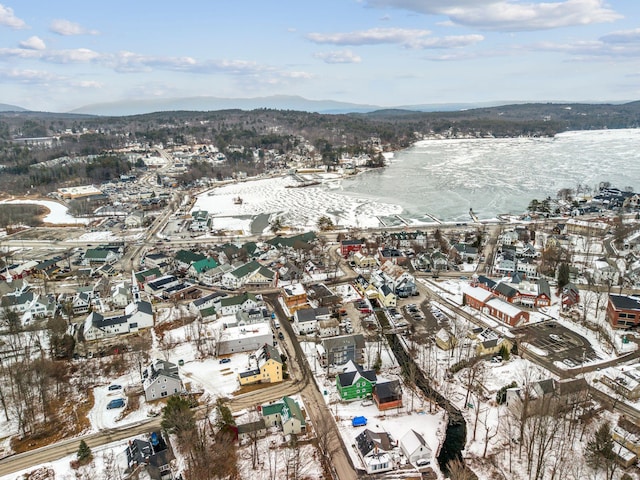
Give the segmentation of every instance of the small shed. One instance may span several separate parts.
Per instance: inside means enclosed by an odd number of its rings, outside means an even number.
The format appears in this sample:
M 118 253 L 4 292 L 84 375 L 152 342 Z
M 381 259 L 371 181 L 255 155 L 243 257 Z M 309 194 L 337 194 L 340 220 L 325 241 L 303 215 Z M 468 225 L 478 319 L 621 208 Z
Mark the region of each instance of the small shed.
M 367 418 L 363 416 L 357 416 L 352 419 L 352 426 L 355 427 L 366 426 L 367 424 Z

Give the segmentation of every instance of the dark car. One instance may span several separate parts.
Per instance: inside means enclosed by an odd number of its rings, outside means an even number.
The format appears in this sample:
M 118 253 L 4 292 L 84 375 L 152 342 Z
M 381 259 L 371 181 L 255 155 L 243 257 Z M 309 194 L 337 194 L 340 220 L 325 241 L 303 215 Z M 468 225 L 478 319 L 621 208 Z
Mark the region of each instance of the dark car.
M 108 388 L 109 391 L 113 391 L 122 389 L 122 386 L 117 384 L 113 384 L 108 387 Z
M 282 332 L 280 332 L 278 333 L 278 337 L 280 340 L 284 340 L 284 336 Z
M 110 401 L 107 405 L 107 409 L 112 409 L 121 408 L 125 406 L 125 400 L 121 398 L 117 398 L 119 399 L 114 399 Z
M 219 363 L 222 364 L 230 363 L 231 361 L 231 359 L 229 358 L 223 358 L 219 360 Z

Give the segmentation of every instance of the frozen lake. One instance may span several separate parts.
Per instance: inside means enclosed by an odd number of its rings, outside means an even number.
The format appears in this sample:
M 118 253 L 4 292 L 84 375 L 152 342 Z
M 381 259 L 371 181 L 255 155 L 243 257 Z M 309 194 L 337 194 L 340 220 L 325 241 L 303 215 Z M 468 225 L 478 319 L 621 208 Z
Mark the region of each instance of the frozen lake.
M 394 204 L 402 207 L 404 217 L 427 221 L 423 214 L 428 213 L 444 221 L 468 220 L 470 207 L 482 219 L 492 218 L 501 213 L 523 213 L 532 199 L 554 198 L 561 188 L 576 188 L 578 184 L 597 187 L 600 182 L 607 181 L 619 188 L 630 186 L 637 192 L 640 185 L 640 129 L 565 132 L 553 138 L 476 139 L 468 140 L 432 140 L 420 142 L 407 150 L 396 153 L 392 162 L 387 168 L 362 174 L 342 182 L 343 192 L 351 196 L 370 198 L 378 202 Z
M 327 173 L 319 184 L 302 188 L 289 188 L 297 183 L 290 176 L 235 183 L 221 187 L 199 197 L 194 208 L 208 210 L 214 217 L 214 228 L 228 229 L 233 225 L 247 233 L 258 233 L 251 226 L 252 219 L 278 214 L 285 225 L 305 229 L 315 229 L 318 217 L 327 214 L 337 225 L 363 227 L 415 225 L 434 223 L 429 214 L 445 222 L 470 221 L 469 208 L 481 219 L 491 219 L 500 214 L 524 212 L 532 199 L 554 198 L 560 189 L 585 185 L 593 189 L 604 180 L 619 188 L 632 187 L 635 192 L 640 186 L 640 129 L 571 132 L 564 133 L 552 138 L 475 139 L 465 140 L 432 140 L 420 142 L 405 151 L 397 152 L 387 167 L 340 180 Z M 242 204 L 233 201 L 238 197 L 242 198 Z

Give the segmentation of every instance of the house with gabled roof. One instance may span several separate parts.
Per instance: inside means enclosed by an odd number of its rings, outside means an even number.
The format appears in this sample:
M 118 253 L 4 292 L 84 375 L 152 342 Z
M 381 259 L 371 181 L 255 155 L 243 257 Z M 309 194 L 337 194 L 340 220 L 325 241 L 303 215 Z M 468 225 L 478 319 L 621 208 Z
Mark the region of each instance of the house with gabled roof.
M 200 253 L 182 249 L 176 252 L 174 259 L 175 264 L 177 268 L 183 271 L 187 271 L 193 263 L 195 263 L 201 260 L 206 259 L 206 256 Z
M 277 426 L 281 428 L 284 435 L 289 435 L 293 434 L 298 435 L 306 432 L 306 419 L 303 411 L 297 401 L 289 396 L 285 396 L 280 401 L 262 405 L 261 410 L 264 422 L 267 427 Z
M 187 275 L 197 280 L 207 284 L 213 284 L 213 279 L 206 273 L 215 268 L 220 264 L 212 257 L 208 257 L 191 263 L 187 270 Z
M 220 303 L 221 299 L 228 296 L 225 292 L 217 292 L 217 291 L 195 299 L 190 302 L 189 307 L 190 311 L 196 314 L 206 309 L 213 308 L 215 312 L 215 310 L 220 308 Z
M 341 255 L 345 258 L 349 257 L 349 255 L 361 252 L 365 248 L 365 244 L 364 239 L 345 239 L 340 242 L 340 251 Z
M 520 303 L 520 293 L 514 288 L 505 282 L 500 282 L 495 285 L 493 292 L 497 297 L 507 302 L 512 303 Z
M 258 270 L 251 273 L 247 278 L 245 282 L 245 285 L 253 287 L 257 287 L 274 286 L 275 284 L 276 276 L 275 272 L 264 266 L 260 266 Z
M 142 374 L 143 379 L 142 383 L 146 401 L 151 401 L 180 393 L 183 388 L 177 365 L 157 358 L 146 367 Z
M 328 320 L 330 317 L 330 310 L 326 307 L 322 307 L 318 308 L 307 308 L 296 310 L 293 316 L 293 320 L 296 331 L 300 335 L 306 335 L 315 333 L 318 328 L 318 322 L 321 320 Z
M 261 295 L 246 292 L 239 295 L 223 297 L 219 299 L 219 313 L 223 316 L 232 315 L 240 311 L 247 311 L 265 306 Z
M 374 370 L 365 370 L 354 362 L 350 361 L 347 365 L 343 373 L 338 374 L 336 378 L 336 386 L 341 399 L 345 401 L 350 401 L 370 397 L 377 380 L 377 376 Z
M 259 418 L 258 420 L 250 421 L 245 423 L 241 423 L 237 424 L 237 428 L 238 440 L 241 444 L 246 441 L 252 441 L 252 439 L 261 438 L 265 437 L 267 434 L 267 429 L 266 424 L 264 418 Z
M 394 466 L 392 458 L 392 451 L 395 446 L 395 442 L 389 433 L 385 432 L 376 432 L 366 429 L 355 438 L 355 443 L 358 454 L 362 461 L 365 469 L 368 474 L 376 474 L 392 470 Z
M 114 264 L 121 258 L 122 254 L 119 248 L 106 246 L 99 246 L 101 247 L 87 249 L 84 255 L 82 262 L 83 265 L 110 264 Z
M 411 428 L 400 440 L 399 443 L 400 448 L 409 462 L 410 463 L 418 467 L 423 467 L 431 464 L 434 458 L 433 456 L 433 452 L 425 440 L 423 436 Z
M 258 272 L 262 267 L 262 265 L 256 261 L 250 261 L 221 276 L 221 282 L 222 286 L 232 289 L 237 289 L 243 286 L 255 272 Z
M 365 345 L 364 336 L 361 334 L 352 334 L 321 339 L 322 353 L 319 358 L 320 363 L 324 368 L 328 365 L 340 366 L 352 361 L 357 364 L 361 364 L 363 360 L 363 352 Z
M 152 307 L 150 303 L 145 301 L 131 302 L 125 309 L 124 315 L 122 314 L 106 317 L 95 311 L 91 312 L 84 321 L 82 329 L 82 335 L 85 341 L 92 341 L 128 333 L 133 333 L 145 328 L 149 328 L 153 326 L 154 322 L 154 315 Z
M 148 294 L 160 299 L 162 299 L 164 291 L 181 283 L 181 279 L 180 279 L 174 275 L 166 275 L 147 282 L 144 286 L 144 291 Z
M 157 267 L 154 267 L 135 273 L 135 278 L 139 285 L 141 286 L 162 276 L 161 270 Z
M 256 383 L 277 383 L 283 381 L 283 363 L 282 358 L 277 348 L 270 344 L 266 343 L 261 347 L 249 358 L 250 362 L 254 362 L 255 367 L 238 374 L 238 379 L 241 386 Z

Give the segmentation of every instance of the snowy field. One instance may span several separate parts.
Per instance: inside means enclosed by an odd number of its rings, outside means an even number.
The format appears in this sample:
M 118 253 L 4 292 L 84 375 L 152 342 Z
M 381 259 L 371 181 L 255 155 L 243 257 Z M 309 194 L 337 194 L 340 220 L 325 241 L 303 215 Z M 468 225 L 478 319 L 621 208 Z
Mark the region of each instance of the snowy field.
M 21 200 L 5 200 L 0 203 L 5 204 L 29 204 L 42 205 L 51 211 L 43 218 L 43 222 L 51 224 L 86 224 L 90 223 L 92 219 L 86 218 L 77 218 L 70 215 L 66 206 L 56 202 L 48 200 L 19 199 Z

